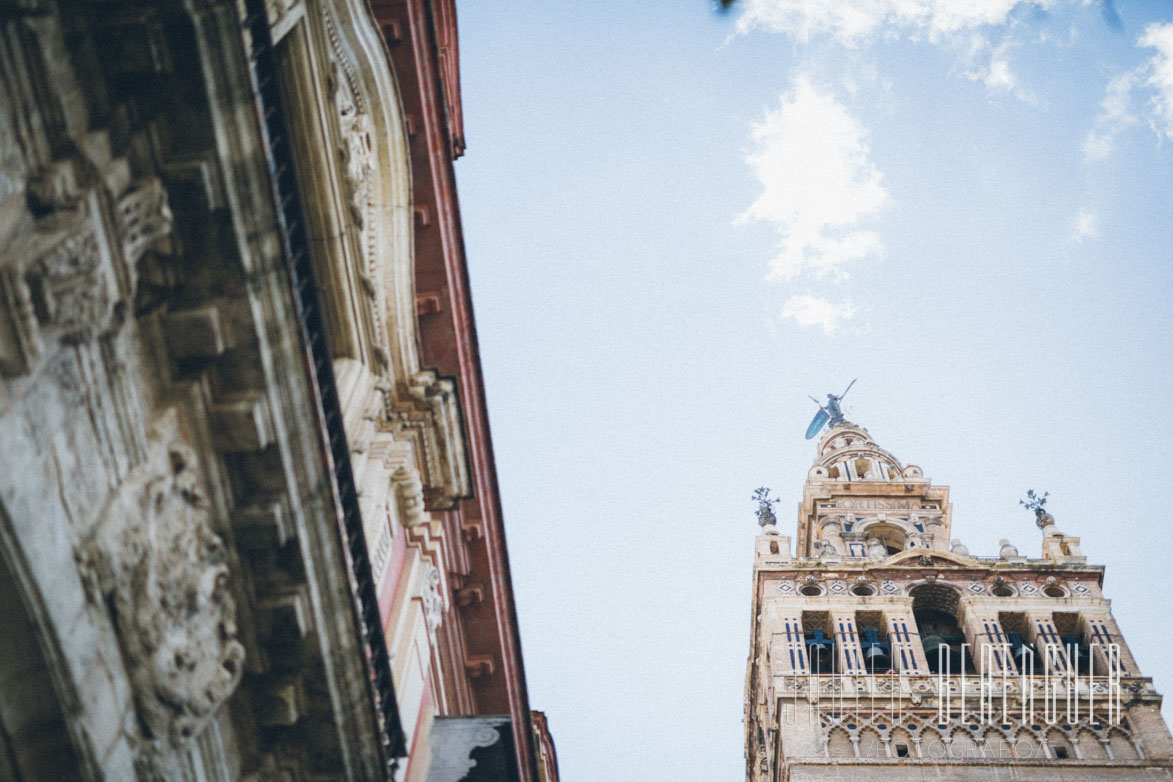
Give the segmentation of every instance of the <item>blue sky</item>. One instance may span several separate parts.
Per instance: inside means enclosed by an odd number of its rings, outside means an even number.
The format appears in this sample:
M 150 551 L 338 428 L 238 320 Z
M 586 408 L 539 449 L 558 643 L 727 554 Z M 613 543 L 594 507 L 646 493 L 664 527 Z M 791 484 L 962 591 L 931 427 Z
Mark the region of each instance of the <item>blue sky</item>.
M 779 526 L 791 528 L 815 446 L 801 437 L 818 397 L 859 378 L 844 409 L 899 458 L 953 489 L 954 531 L 976 555 L 994 555 L 1003 536 L 1038 557 L 1040 534 L 1017 501 L 1028 488 L 1048 491 L 1060 530 L 1081 537 L 1090 562 L 1106 565 L 1105 591 L 1139 663 L 1164 693 L 1173 689 L 1173 660 L 1165 652 L 1173 576 L 1166 567 L 1173 454 L 1170 321 L 1173 316 L 1173 7 L 1165 3 L 1045 2 L 751 0 L 725 16 L 697 2 L 467 3 L 458 5 L 467 156 L 456 164 L 467 251 L 532 704 L 548 713 L 565 782 L 742 779 L 742 692 L 749 638 L 754 488 L 766 484 L 782 497 Z

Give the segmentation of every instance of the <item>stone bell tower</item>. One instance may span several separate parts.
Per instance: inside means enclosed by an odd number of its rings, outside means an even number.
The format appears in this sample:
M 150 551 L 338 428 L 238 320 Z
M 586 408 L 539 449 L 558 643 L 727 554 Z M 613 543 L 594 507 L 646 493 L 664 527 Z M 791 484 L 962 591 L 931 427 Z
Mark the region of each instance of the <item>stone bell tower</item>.
M 1160 713 L 1161 697 L 1136 666 L 1102 594 L 1103 566 L 1088 565 L 1077 539 L 1059 532 L 1041 497 L 1030 496 L 1043 539 L 1040 558 L 1024 556 L 1005 540 L 996 556 L 975 556 L 953 535 L 948 487 L 933 485 L 917 465 L 905 465 L 877 444 L 865 428 L 836 420 L 823 435 L 803 489 L 794 539 L 780 533 L 767 490 L 755 493 L 761 532 L 755 542 L 753 623 L 746 686 L 746 782 L 798 782 L 802 780 L 1031 780 L 1173 780 L 1173 741 Z

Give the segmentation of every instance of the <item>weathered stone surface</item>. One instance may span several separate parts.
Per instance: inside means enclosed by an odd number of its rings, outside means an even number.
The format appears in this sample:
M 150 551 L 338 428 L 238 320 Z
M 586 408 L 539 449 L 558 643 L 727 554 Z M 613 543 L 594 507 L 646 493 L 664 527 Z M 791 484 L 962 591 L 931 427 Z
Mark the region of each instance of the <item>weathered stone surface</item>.
M 106 509 L 91 538 L 83 544 L 82 567 L 93 570 L 104 596 L 111 607 L 142 720 L 151 739 L 176 743 L 196 735 L 237 686 L 243 671 L 244 648 L 237 639 L 236 606 L 228 586 L 229 570 L 223 541 L 212 529 L 208 503 L 200 483 L 194 451 L 178 437 L 173 416 L 160 423 L 151 459 L 130 473 Z

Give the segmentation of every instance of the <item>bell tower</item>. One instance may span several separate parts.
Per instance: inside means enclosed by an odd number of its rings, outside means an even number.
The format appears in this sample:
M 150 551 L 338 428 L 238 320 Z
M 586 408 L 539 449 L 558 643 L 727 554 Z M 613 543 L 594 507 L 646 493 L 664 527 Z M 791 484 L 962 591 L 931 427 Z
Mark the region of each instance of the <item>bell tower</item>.
M 1173 780 L 1173 741 L 1160 713 L 1161 697 L 1138 669 L 1102 595 L 1103 567 L 1087 563 L 1076 538 L 1061 533 L 1045 508 L 1046 496 L 1028 495 L 1043 540 L 1039 558 L 1024 556 L 1006 540 L 992 556 L 975 556 L 953 535 L 949 491 L 879 446 L 865 428 L 831 415 L 804 485 L 793 540 L 780 532 L 768 490 L 755 492 L 761 533 L 755 541 L 753 622 L 746 685 L 746 782 L 799 782 L 803 780 L 1065 780 Z

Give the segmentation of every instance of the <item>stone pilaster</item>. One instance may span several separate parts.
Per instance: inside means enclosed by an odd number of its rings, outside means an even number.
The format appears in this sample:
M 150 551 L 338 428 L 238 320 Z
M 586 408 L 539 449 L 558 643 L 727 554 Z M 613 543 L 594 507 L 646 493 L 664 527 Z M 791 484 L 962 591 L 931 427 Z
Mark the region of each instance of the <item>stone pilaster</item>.
M 833 611 L 831 613 L 831 618 L 840 673 L 858 675 L 866 673 L 854 612 L 849 610 Z
M 1051 611 L 1031 611 L 1027 616 L 1026 639 L 1035 646 L 1042 660 L 1045 670 L 1053 674 L 1066 674 L 1069 665 L 1067 655 L 1062 642 L 1055 628 L 1053 617 Z
M 887 625 L 894 670 L 902 673 L 919 674 L 928 674 L 929 670 L 913 613 L 910 608 L 889 609 L 885 614 L 885 621 Z

